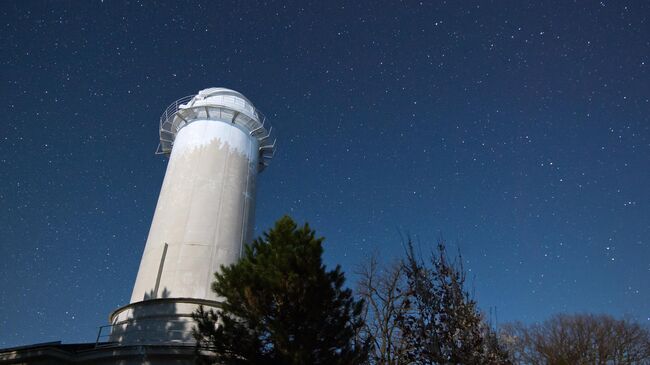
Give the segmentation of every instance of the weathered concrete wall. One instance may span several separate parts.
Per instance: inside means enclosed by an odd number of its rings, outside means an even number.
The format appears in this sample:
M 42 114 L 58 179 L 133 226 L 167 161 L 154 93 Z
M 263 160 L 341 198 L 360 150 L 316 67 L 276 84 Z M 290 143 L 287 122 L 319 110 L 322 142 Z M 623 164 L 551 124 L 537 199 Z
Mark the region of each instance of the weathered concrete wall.
M 211 120 L 197 120 L 184 127 L 178 132 L 170 158 L 132 295 L 131 303 L 153 298 L 195 298 L 213 300 L 218 299 L 210 288 L 214 273 L 223 265 L 231 264 L 239 258 L 244 245 L 251 239 L 255 189 L 259 152 L 258 141 L 248 133 L 227 122 Z M 165 242 L 168 246 L 162 267 L 158 292 L 154 293 Z

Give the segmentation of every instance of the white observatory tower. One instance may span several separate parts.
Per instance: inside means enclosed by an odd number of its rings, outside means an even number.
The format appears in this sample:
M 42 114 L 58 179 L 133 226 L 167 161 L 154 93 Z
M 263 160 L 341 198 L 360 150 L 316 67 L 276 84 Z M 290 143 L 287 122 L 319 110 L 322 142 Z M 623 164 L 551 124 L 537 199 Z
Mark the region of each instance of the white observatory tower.
M 126 344 L 156 345 L 192 343 L 191 329 L 194 324 L 190 314 L 200 305 L 213 308 L 218 298 L 211 290 L 214 274 L 222 265 L 232 264 L 240 257 L 244 245 L 252 240 L 257 174 L 267 166 L 274 153 L 275 143 L 263 116 L 248 99 L 238 92 L 223 88 L 209 88 L 175 102 L 166 109 L 160 119 L 160 145 L 157 153 L 170 155 L 166 172 L 129 304 L 114 311 L 109 318 L 113 328 L 109 341 Z

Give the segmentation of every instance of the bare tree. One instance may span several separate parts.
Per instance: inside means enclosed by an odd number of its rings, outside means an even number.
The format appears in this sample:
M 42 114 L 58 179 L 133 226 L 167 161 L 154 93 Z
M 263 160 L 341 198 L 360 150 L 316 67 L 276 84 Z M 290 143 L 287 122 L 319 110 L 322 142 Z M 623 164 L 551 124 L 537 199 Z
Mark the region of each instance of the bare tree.
M 482 314 L 479 310 L 475 300 L 471 298 L 465 287 L 466 272 L 463 267 L 460 252 L 452 262 L 448 258 L 444 241 L 439 240 L 427 263 L 414 253 L 413 245 L 409 241 L 404 267 L 407 284 L 409 288 L 409 298 L 404 301 L 406 309 L 403 316 L 398 319 L 398 326 L 402 332 L 407 349 L 410 363 L 426 365 L 455 364 L 471 364 L 475 365 L 510 364 L 508 355 L 499 343 L 494 333 L 486 323 Z
M 362 334 L 363 340 L 372 343 L 369 359 L 372 364 L 389 365 L 416 364 L 428 365 L 453 364 L 510 364 L 508 356 L 499 344 L 496 336 L 486 323 L 483 316 L 465 289 L 465 273 L 460 255 L 452 262 L 448 260 L 444 243 L 440 241 L 426 262 L 414 253 L 413 244 L 408 240 L 404 259 L 382 269 L 374 255 L 357 273 L 360 277 L 358 295 L 366 302 L 365 325 Z
M 404 310 L 403 300 L 407 297 L 407 289 L 402 262 L 396 262 L 384 267 L 378 263 L 377 255 L 373 254 L 366 263 L 361 266 L 357 272 L 359 279 L 357 293 L 366 302 L 365 313 L 365 325 L 361 334 L 364 340 L 369 340 L 371 344 L 369 359 L 372 364 L 383 365 L 396 365 L 407 364 L 405 346 L 399 329 L 395 322 Z
M 579 314 L 573 315 L 559 314 L 542 323 L 527 326 L 519 322 L 510 324 L 503 327 L 500 335 L 502 343 L 508 348 L 514 364 L 529 365 L 600 364 L 633 365 L 650 364 L 650 332 L 638 324 L 627 320 L 619 320 L 607 315 Z

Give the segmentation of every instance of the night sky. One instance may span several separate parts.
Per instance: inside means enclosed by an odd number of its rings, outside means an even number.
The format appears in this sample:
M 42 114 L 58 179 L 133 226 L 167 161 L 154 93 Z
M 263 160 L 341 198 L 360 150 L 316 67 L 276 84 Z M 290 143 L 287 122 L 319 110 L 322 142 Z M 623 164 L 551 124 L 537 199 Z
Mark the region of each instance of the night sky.
M 486 311 L 497 306 L 499 321 L 541 321 L 558 312 L 608 313 L 650 324 L 650 3 L 643 1 L 561 1 L 525 4 L 517 1 L 399 2 L 214 2 L 210 4 L 95 1 L 9 1 L 1 6 L 1 39 L 0 220 L 0 347 L 59 340 L 66 342 L 92 341 L 112 310 L 128 303 L 168 159 L 156 155 L 159 116 L 172 101 L 207 87 L 224 86 L 241 92 L 266 114 L 278 135 L 276 157 L 259 178 L 255 232 L 261 232 L 285 213 L 311 224 L 325 240 L 327 266 L 342 265 L 353 287 L 355 267 L 376 251 L 386 262 L 403 254 L 402 236 L 411 235 L 424 249 L 442 235 L 453 251 L 461 248 L 478 304 Z

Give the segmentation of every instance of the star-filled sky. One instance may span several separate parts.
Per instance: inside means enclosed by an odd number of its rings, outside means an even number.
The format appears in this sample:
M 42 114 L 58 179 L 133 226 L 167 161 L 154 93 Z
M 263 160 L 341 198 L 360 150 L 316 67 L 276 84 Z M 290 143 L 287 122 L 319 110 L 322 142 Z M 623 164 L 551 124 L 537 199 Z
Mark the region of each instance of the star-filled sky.
M 627 316 L 647 325 L 650 317 L 650 6 L 647 1 L 550 1 L 534 3 L 514 1 L 403 1 L 227 2 L 9 1 L 0 9 L 2 122 L 0 130 L 0 347 L 58 340 L 69 342 L 92 341 L 112 310 L 128 302 L 168 160 L 156 154 L 159 115 L 174 100 L 214 85 L 242 91 L 269 118 L 278 134 L 278 150 L 271 166 L 259 176 L 256 228 L 258 234 L 285 213 L 309 223 L 326 238 L 325 255 L 328 266 L 342 264 L 353 287 L 355 267 L 376 251 L 386 262 L 403 254 L 401 235 L 411 234 L 424 248 L 442 235 L 453 249 L 460 248 L 481 308 L 498 308 L 498 322 L 521 320 L 529 324 L 559 312 L 591 312 Z

